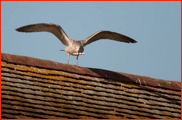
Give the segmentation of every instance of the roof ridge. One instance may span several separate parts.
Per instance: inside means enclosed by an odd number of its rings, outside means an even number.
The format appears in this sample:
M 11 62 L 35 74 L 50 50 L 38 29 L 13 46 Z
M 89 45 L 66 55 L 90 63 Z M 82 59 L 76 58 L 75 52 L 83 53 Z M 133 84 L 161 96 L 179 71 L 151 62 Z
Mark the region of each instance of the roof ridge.
M 60 70 L 63 71 L 77 74 L 95 77 L 103 78 L 108 79 L 112 79 L 117 81 L 126 82 L 137 84 L 145 86 L 149 86 L 168 89 L 179 91 L 181 91 L 181 82 L 175 81 L 171 81 L 159 79 L 152 78 L 144 76 L 135 75 L 119 72 L 112 71 L 100 69 L 92 68 L 80 67 L 80 66 L 64 64 L 63 63 L 55 62 L 48 60 L 41 59 L 29 57 L 28 56 L 12 55 L 14 54 L 1 53 L 1 61 L 5 61 L 6 62 L 20 64 L 37 67 L 48 69 Z

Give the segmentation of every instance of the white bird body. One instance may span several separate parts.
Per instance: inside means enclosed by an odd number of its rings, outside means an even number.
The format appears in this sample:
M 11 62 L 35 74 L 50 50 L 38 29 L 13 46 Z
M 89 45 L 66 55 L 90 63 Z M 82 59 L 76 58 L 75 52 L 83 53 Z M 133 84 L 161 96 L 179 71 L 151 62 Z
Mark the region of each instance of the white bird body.
M 78 64 L 78 57 L 82 52 L 83 54 L 84 48 L 85 46 L 95 41 L 102 39 L 109 39 L 121 42 L 131 43 L 135 43 L 138 42 L 133 39 L 124 35 L 115 32 L 107 31 L 99 31 L 88 37 L 87 39 L 79 41 L 76 41 L 70 38 L 69 39 L 67 35 L 64 31 L 59 25 L 51 23 L 38 23 L 36 24 L 32 24 L 21 27 L 16 29 L 17 31 L 22 32 L 49 32 L 53 34 L 66 46 L 69 46 L 64 49 L 68 54 L 68 62 L 67 62 L 69 65 L 69 57 L 70 55 L 77 56 L 76 61 L 77 59 L 77 66 Z M 79 54 L 74 54 L 77 53 Z

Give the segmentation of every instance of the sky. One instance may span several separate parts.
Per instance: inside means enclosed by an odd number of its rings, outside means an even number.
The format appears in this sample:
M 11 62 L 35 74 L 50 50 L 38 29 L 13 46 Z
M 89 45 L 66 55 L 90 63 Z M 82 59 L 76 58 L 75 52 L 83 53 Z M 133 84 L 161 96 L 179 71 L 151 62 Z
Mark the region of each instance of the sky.
M 4 53 L 26 56 L 58 62 L 67 63 L 68 55 L 65 51 L 59 51 L 66 48 L 53 34 L 46 32 L 23 33 L 15 31 L 16 28 L 29 24 L 42 23 L 54 23 L 60 25 L 69 37 L 75 40 L 83 40 L 98 31 L 103 30 L 116 32 L 130 37 L 136 40 L 137 44 L 131 44 L 104 39 L 92 43 L 85 47 L 84 50 L 85 55 L 79 56 L 78 61 L 79 66 L 84 67 L 103 69 L 107 70 L 127 73 L 137 75 L 146 76 L 154 78 L 169 80 L 181 81 L 181 1 L 83 1 L 15 1 L 17 2 L 9 1 L 1 1 L 1 52 Z M 76 56 L 70 56 L 70 64 L 76 65 Z

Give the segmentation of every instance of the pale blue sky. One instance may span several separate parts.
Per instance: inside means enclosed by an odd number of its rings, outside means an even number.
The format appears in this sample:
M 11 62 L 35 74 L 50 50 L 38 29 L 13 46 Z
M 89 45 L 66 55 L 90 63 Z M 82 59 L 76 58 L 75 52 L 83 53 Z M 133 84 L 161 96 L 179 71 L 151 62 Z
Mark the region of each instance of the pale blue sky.
M 117 32 L 128 36 L 139 42 L 135 44 L 130 44 L 108 40 L 101 40 L 93 43 L 85 47 L 85 55 L 79 56 L 79 65 L 83 67 L 97 68 L 145 76 L 162 79 L 181 81 L 181 1 L 163 1 L 165 2 L 157 1 L 158 2 L 150 1 L 140 1 L 132 2 L 126 1 L 92 2 L 88 1 L 82 2 L 66 2 L 61 1 L 37 2 L 29 1 L 21 2 L 3 1 L 1 4 L 1 11 L 2 9 L 1 18 L 2 18 L 1 23 L 1 52 L 6 53 L 27 56 L 64 63 L 66 63 L 68 56 L 66 52 L 58 51 L 61 49 L 65 49 L 65 47 L 53 34 L 44 32 L 34 33 L 22 33 L 15 31 L 16 28 L 30 24 L 46 22 L 51 23 L 59 24 L 70 38 L 77 40 L 83 40 L 99 30 L 107 30 Z M 70 64 L 76 64 L 76 56 L 70 56 Z

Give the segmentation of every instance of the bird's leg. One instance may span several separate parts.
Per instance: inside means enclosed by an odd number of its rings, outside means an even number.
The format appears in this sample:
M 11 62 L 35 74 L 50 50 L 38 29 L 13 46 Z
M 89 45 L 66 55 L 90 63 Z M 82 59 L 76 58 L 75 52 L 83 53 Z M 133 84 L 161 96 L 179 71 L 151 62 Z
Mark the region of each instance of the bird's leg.
M 76 59 L 77 61 L 77 67 L 78 65 L 78 54 Z
M 68 52 L 68 59 L 67 64 L 69 64 L 69 62 L 70 54 Z

